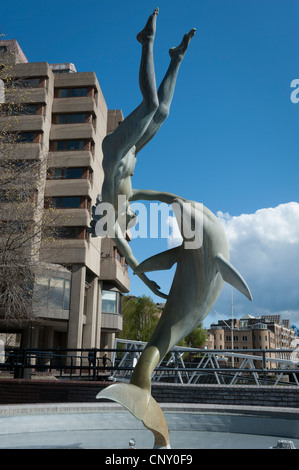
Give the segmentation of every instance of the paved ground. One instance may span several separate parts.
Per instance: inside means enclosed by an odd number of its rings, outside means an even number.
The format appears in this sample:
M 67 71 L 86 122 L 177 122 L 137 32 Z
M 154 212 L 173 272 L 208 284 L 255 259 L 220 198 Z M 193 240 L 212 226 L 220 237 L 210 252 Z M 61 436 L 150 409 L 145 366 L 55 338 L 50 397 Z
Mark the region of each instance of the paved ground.
M 143 424 L 116 403 L 100 403 L 17 405 L 0 405 L 0 449 L 128 449 L 130 437 L 135 439 L 137 449 L 153 449 L 153 434 L 144 428 Z M 299 450 L 299 409 L 229 406 L 182 404 L 162 404 L 162 408 L 168 424 L 172 449 L 267 449 L 276 445 L 278 439 L 291 440 Z

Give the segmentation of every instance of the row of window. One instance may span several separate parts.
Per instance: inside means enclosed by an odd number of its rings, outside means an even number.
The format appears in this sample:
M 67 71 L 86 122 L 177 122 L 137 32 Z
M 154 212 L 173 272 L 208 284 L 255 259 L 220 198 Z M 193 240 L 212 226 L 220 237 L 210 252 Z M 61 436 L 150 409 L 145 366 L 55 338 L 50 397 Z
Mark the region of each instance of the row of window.
M 125 270 L 128 270 L 128 265 L 124 256 L 123 257 L 116 246 L 114 246 L 113 251 L 113 257 L 118 260 L 121 265 L 122 265 Z
M 24 103 L 16 104 L 12 104 L 14 105 L 7 103 L 9 104 L 2 105 L 1 108 L 1 114 L 7 116 L 28 115 L 40 115 L 44 114 L 44 110 L 45 106 L 42 104 L 22 104 Z
M 62 239 L 76 239 L 87 240 L 89 239 L 89 235 L 86 227 L 73 226 L 67 227 L 69 226 L 63 226 L 58 228 L 56 234 L 57 238 Z
M 18 104 L 6 104 L 1 107 L 1 115 L 9 116 L 30 115 L 44 115 L 45 111 L 45 105 L 37 103 L 33 104 L 25 104 L 22 103 Z M 90 123 L 95 127 L 96 123 L 96 119 L 94 114 L 89 112 L 84 113 L 58 113 L 52 115 L 52 124 L 67 124 Z
M 248 337 L 246 336 L 242 336 L 242 340 L 243 342 L 247 342 L 248 341 Z M 233 336 L 233 341 L 234 341 L 238 342 L 239 340 L 239 336 Z M 226 341 L 231 341 L 231 336 L 226 336 Z M 268 336 L 266 334 L 264 337 L 265 342 L 266 341 L 268 340 Z M 262 339 L 261 335 L 260 337 L 259 335 L 259 341 L 263 340 Z M 221 336 L 220 334 L 221 338 L 219 339 L 222 339 L 222 334 Z
M 53 114 L 52 119 L 53 124 L 68 124 L 87 123 L 91 123 L 95 128 L 95 117 L 93 114 L 89 113 L 62 113 L 60 114 Z
M 90 97 L 88 96 L 94 97 L 96 92 L 95 88 L 91 86 L 86 87 L 63 87 L 54 89 L 54 98 L 62 98 L 83 97 Z M 17 78 L 13 81 L 15 86 L 21 88 L 45 88 L 47 80 L 45 77 L 31 77 L 27 78 Z
M 50 151 L 89 151 L 94 156 L 94 143 L 92 140 L 82 139 L 74 139 L 70 140 L 52 141 L 50 143 Z M 20 132 L 13 135 L 8 133 L 7 134 L 7 143 L 12 142 L 25 144 L 26 143 L 42 143 L 42 133 L 36 132 Z
M 94 153 L 94 142 L 91 140 L 76 139 L 72 140 L 67 140 L 51 141 L 50 144 L 50 151 L 90 151 L 93 155 Z
M 89 179 L 90 183 L 91 181 L 92 183 L 93 171 L 91 168 L 87 167 L 78 167 L 74 168 L 52 168 L 48 170 L 47 177 L 49 179 Z
M 58 309 L 69 310 L 70 304 L 70 298 L 71 280 L 48 275 L 38 275 L 35 282 L 34 293 L 34 300 L 37 306 L 45 308 L 54 308 Z M 102 311 L 106 313 L 118 313 L 118 302 L 119 292 L 108 290 L 102 290 Z
M 48 209 L 51 205 L 51 207 L 63 209 L 73 208 L 77 208 L 86 209 L 90 211 L 91 205 L 91 200 L 89 197 L 83 196 L 63 196 L 61 197 L 53 197 L 49 199 L 47 198 L 46 197 L 44 205 L 45 209 Z

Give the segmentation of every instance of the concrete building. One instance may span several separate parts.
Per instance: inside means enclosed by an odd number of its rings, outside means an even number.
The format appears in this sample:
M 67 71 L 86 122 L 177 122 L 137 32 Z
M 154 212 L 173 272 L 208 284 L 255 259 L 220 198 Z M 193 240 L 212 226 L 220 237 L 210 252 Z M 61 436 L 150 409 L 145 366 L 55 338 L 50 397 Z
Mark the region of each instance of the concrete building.
M 9 52 L 13 59 L 12 75 L 20 80 L 20 96 L 24 96 L 25 88 L 28 93 L 27 111 L 16 118 L 10 131 L 19 132 L 21 137 L 18 152 L 19 158 L 48 158 L 49 168 L 41 178 L 38 197 L 44 199 L 44 211 L 49 211 L 49 203 L 60 209 L 61 219 L 60 239 L 54 242 L 50 249 L 50 259 L 41 248 L 41 260 L 45 261 L 35 283 L 36 294 L 42 294 L 41 299 L 35 306 L 37 321 L 22 326 L 0 320 L 0 332 L 10 332 L 21 333 L 21 347 L 100 348 L 113 348 L 115 335 L 122 329 L 121 300 L 122 294 L 129 292 L 129 280 L 127 263 L 120 255 L 110 239 L 92 238 L 88 232 L 91 216 L 91 208 L 100 193 L 103 179 L 101 143 L 107 132 L 111 132 L 123 118 L 120 110 L 108 110 L 95 72 L 77 72 L 73 64 L 50 64 L 46 62 L 29 63 L 16 40 L 1 40 L 0 50 Z
M 208 330 L 209 337 L 205 346 L 209 349 L 222 349 L 243 350 L 239 352 L 244 354 L 244 350 L 260 349 L 267 350 L 279 350 L 292 349 L 291 343 L 295 338 L 295 333 L 288 320 L 283 320 L 280 315 L 268 315 L 260 317 L 255 317 L 251 315 L 246 315 L 239 319 L 219 320 L 217 324 L 212 324 Z M 267 358 L 288 359 L 291 353 L 280 353 L 272 352 L 267 354 Z M 239 362 L 238 358 L 234 358 L 234 363 L 237 367 Z M 278 365 L 274 362 L 272 362 L 272 369 Z M 260 363 L 256 362 L 258 368 Z

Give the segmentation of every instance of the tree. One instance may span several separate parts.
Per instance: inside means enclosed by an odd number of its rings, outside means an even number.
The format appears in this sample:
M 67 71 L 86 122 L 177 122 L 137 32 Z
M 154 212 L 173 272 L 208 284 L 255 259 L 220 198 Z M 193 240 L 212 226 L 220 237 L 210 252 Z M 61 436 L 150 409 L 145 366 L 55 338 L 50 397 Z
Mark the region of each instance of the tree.
M 179 344 L 179 345 L 184 347 L 201 348 L 205 342 L 208 336 L 207 332 L 206 330 L 202 328 L 202 324 L 199 324 L 196 328 L 183 339 Z
M 145 296 L 137 297 L 125 296 L 123 299 L 123 329 L 120 337 L 124 339 L 137 340 L 147 342 L 150 338 L 159 320 L 160 311 L 150 297 Z
M 141 297 L 125 296 L 123 303 L 123 330 L 120 337 L 124 339 L 137 340 L 147 342 L 150 338 L 156 327 L 162 312 L 152 300 L 150 297 L 143 296 Z M 200 325 L 185 337 L 178 345 L 184 347 L 201 348 L 207 338 L 207 331 Z

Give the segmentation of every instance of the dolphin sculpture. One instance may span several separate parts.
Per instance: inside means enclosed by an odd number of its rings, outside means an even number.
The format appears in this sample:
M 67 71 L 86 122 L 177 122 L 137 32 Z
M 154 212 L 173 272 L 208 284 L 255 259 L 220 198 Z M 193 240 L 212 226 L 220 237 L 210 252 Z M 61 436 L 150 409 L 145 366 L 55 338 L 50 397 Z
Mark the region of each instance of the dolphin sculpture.
M 207 208 L 201 204 L 177 198 L 173 201 L 181 208 L 180 213 L 174 211 L 180 227 L 183 219 L 180 214 L 186 214 L 194 227 L 200 227 L 202 236 L 200 246 L 196 248 L 185 248 L 188 241 L 182 232 L 183 241 L 182 245 L 153 256 L 144 261 L 135 269 L 134 274 L 171 268 L 177 262 L 177 267 L 165 307 L 156 328 L 141 355 L 133 373 L 129 384 L 122 383 L 109 386 L 98 394 L 96 398 L 107 398 L 121 404 L 127 409 L 149 429 L 153 432 L 155 439 L 154 448 L 170 448 L 169 434 L 166 420 L 160 407 L 151 395 L 151 377 L 154 370 L 159 363 L 172 348 L 202 322 L 214 305 L 222 289 L 224 282 L 231 284 L 251 301 L 252 296 L 246 282 L 229 261 L 229 247 L 222 225 L 215 215 Z

